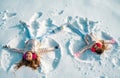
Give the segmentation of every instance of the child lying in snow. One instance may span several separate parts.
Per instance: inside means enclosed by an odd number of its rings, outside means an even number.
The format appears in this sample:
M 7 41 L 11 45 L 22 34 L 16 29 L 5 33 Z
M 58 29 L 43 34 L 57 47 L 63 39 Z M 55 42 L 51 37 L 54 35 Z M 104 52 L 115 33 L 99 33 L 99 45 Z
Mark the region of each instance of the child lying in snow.
M 84 38 L 85 41 L 87 45 L 81 50 L 78 52 L 74 53 L 75 58 L 76 57 L 79 57 L 81 53 L 83 53 L 87 50 L 89 49 L 93 52 L 98 54 L 101 55 L 104 51 L 109 49 L 108 46 L 108 44 L 112 44 L 116 42 L 115 41 L 114 39 L 110 40 L 99 40 L 92 34 L 94 33 L 89 33 L 91 34 L 87 34 Z M 88 40 L 88 38 L 91 38 L 91 41 Z
M 24 65 L 27 66 L 31 67 L 33 69 L 38 69 L 36 68 L 40 67 L 40 55 L 41 57 L 42 53 L 46 53 L 49 52 L 54 51 L 54 50 L 59 48 L 59 46 L 52 47 L 46 48 L 40 48 L 41 44 L 40 41 L 39 41 L 35 39 L 30 38 L 26 43 L 24 49 L 22 50 L 14 48 L 10 48 L 12 47 L 6 45 L 2 47 L 4 48 L 14 52 L 22 53 L 23 55 L 22 59 L 18 64 L 17 62 L 16 69 L 18 69 L 22 66 Z M 26 27 L 28 30 L 28 32 L 31 38 L 31 32 L 30 32 L 28 27 Z
M 22 66 L 24 66 L 22 65 L 28 66 L 34 69 L 38 69 L 36 68 L 40 67 L 40 55 L 42 55 L 42 53 L 46 53 L 49 52 L 54 51 L 54 50 L 59 48 L 59 46 L 52 47 L 46 48 L 40 48 L 41 44 L 38 40 L 32 39 L 31 39 L 27 41 L 23 50 L 12 48 L 6 45 L 2 47 L 5 48 L 11 51 L 21 53 L 23 54 L 22 60 L 18 63 L 17 64 L 16 68 L 18 69 Z

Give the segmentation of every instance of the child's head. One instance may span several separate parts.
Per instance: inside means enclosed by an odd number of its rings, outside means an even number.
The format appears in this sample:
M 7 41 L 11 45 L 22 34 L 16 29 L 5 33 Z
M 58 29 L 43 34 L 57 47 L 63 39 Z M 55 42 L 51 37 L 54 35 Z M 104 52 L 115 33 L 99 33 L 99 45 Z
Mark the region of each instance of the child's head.
M 28 51 L 29 52 L 26 52 L 23 56 L 24 59 L 28 61 L 31 61 L 32 59 L 32 52 Z
M 26 52 L 23 56 L 22 60 L 17 64 L 16 68 L 18 69 L 22 66 L 24 65 L 27 66 L 31 67 L 33 69 L 38 69 L 36 68 L 40 67 L 40 59 L 37 55 L 37 54 L 31 52 L 31 51 L 27 51 L 29 52 Z
M 27 51 L 23 56 L 24 59 L 28 61 L 30 61 L 36 59 L 37 57 L 36 53 L 34 53 L 31 51 Z
M 101 40 L 102 46 L 97 48 L 96 49 L 96 53 L 100 55 L 103 53 L 105 52 L 103 51 L 107 49 L 107 45 L 105 45 L 104 40 Z
M 97 54 L 101 55 L 104 51 L 104 49 L 102 48 L 97 48 L 96 51 Z

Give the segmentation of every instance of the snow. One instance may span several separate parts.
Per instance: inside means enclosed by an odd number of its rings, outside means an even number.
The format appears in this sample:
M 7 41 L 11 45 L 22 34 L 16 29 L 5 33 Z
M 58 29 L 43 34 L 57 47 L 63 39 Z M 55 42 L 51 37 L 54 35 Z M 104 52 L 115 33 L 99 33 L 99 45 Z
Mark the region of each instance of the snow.
M 120 17 L 120 1 L 118 0 L 63 0 L 28 0 L 0 0 L 0 78 L 55 78 L 120 78 L 119 71 L 120 73 L 120 36 L 119 29 L 120 21 L 119 23 Z M 41 68 L 37 70 L 32 70 L 31 68 L 27 67 L 24 66 L 17 70 L 14 70 L 14 67 L 17 62 L 19 62 L 22 57 L 22 55 L 20 54 L 11 52 L 6 50 L 1 47 L 4 45 L 9 45 L 12 47 L 18 48 L 22 49 L 24 47 L 25 43 L 28 39 L 27 36 L 29 36 L 23 25 L 19 23 L 20 20 L 25 21 L 28 25 L 32 27 L 30 31 L 32 32 L 34 37 L 42 42 L 44 48 L 45 47 L 53 46 L 58 45 L 60 46 L 60 49 L 53 52 L 52 52 L 42 55 L 41 60 L 41 64 L 42 62 Z M 85 34 L 90 32 L 94 32 L 99 39 L 104 39 L 106 40 L 114 38 L 116 40 L 115 44 L 110 45 L 111 49 L 106 51 L 105 53 L 100 56 L 94 53 L 90 52 L 90 50 L 88 50 L 78 58 L 73 58 L 73 53 L 81 49 L 85 46 L 85 44 L 79 31 L 81 31 Z M 68 26 L 68 21 L 72 25 Z

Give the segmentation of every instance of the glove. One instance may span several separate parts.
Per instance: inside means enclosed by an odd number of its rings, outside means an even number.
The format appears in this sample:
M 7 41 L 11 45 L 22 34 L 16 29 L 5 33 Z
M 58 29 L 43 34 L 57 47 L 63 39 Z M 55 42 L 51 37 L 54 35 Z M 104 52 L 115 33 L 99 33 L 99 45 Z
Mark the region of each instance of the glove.
M 72 55 L 75 57 L 79 57 L 81 55 L 79 54 L 81 53 L 77 52 Z
M 111 41 L 110 39 L 110 43 L 113 44 L 116 42 L 113 38 Z
M 53 48 L 57 49 L 59 48 L 59 45 L 58 45 Z
M 3 48 L 10 48 L 10 46 L 6 45 L 4 45 Z

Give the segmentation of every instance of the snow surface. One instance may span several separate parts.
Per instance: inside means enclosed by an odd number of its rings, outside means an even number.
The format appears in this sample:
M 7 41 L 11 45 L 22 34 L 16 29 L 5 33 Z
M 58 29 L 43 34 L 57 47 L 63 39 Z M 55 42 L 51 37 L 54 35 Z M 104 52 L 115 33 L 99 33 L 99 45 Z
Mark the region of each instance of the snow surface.
M 0 78 L 120 78 L 120 73 L 119 75 L 120 69 L 120 35 L 119 31 L 120 25 L 119 19 L 120 21 L 120 1 L 118 0 L 58 0 L 5 0 L 0 0 Z M 19 62 L 22 57 L 22 55 L 8 51 L 2 48 L 3 45 L 9 45 L 12 47 L 19 48 L 23 48 L 27 39 L 28 33 L 25 29 L 24 26 L 19 23 L 20 20 L 25 21 L 28 25 L 32 26 L 32 30 L 31 31 L 37 39 L 38 39 L 43 43 L 43 47 L 46 46 L 54 46 L 59 44 L 60 45 L 60 49 L 54 52 L 42 55 L 41 61 L 42 63 L 41 69 L 35 70 L 30 69 L 32 68 L 26 67 L 24 66 L 17 70 L 14 70 L 13 66 L 14 68 L 15 63 Z M 107 51 L 102 55 L 100 56 L 93 53 L 88 50 L 78 58 L 75 58 L 71 55 L 75 52 L 81 49 L 85 44 L 81 37 L 82 35 L 78 32 L 81 31 L 87 33 L 93 31 L 99 39 L 105 39 L 107 40 L 113 38 L 117 41 L 115 44 L 111 45 L 111 49 Z M 70 24 L 70 26 L 67 25 L 68 21 Z

